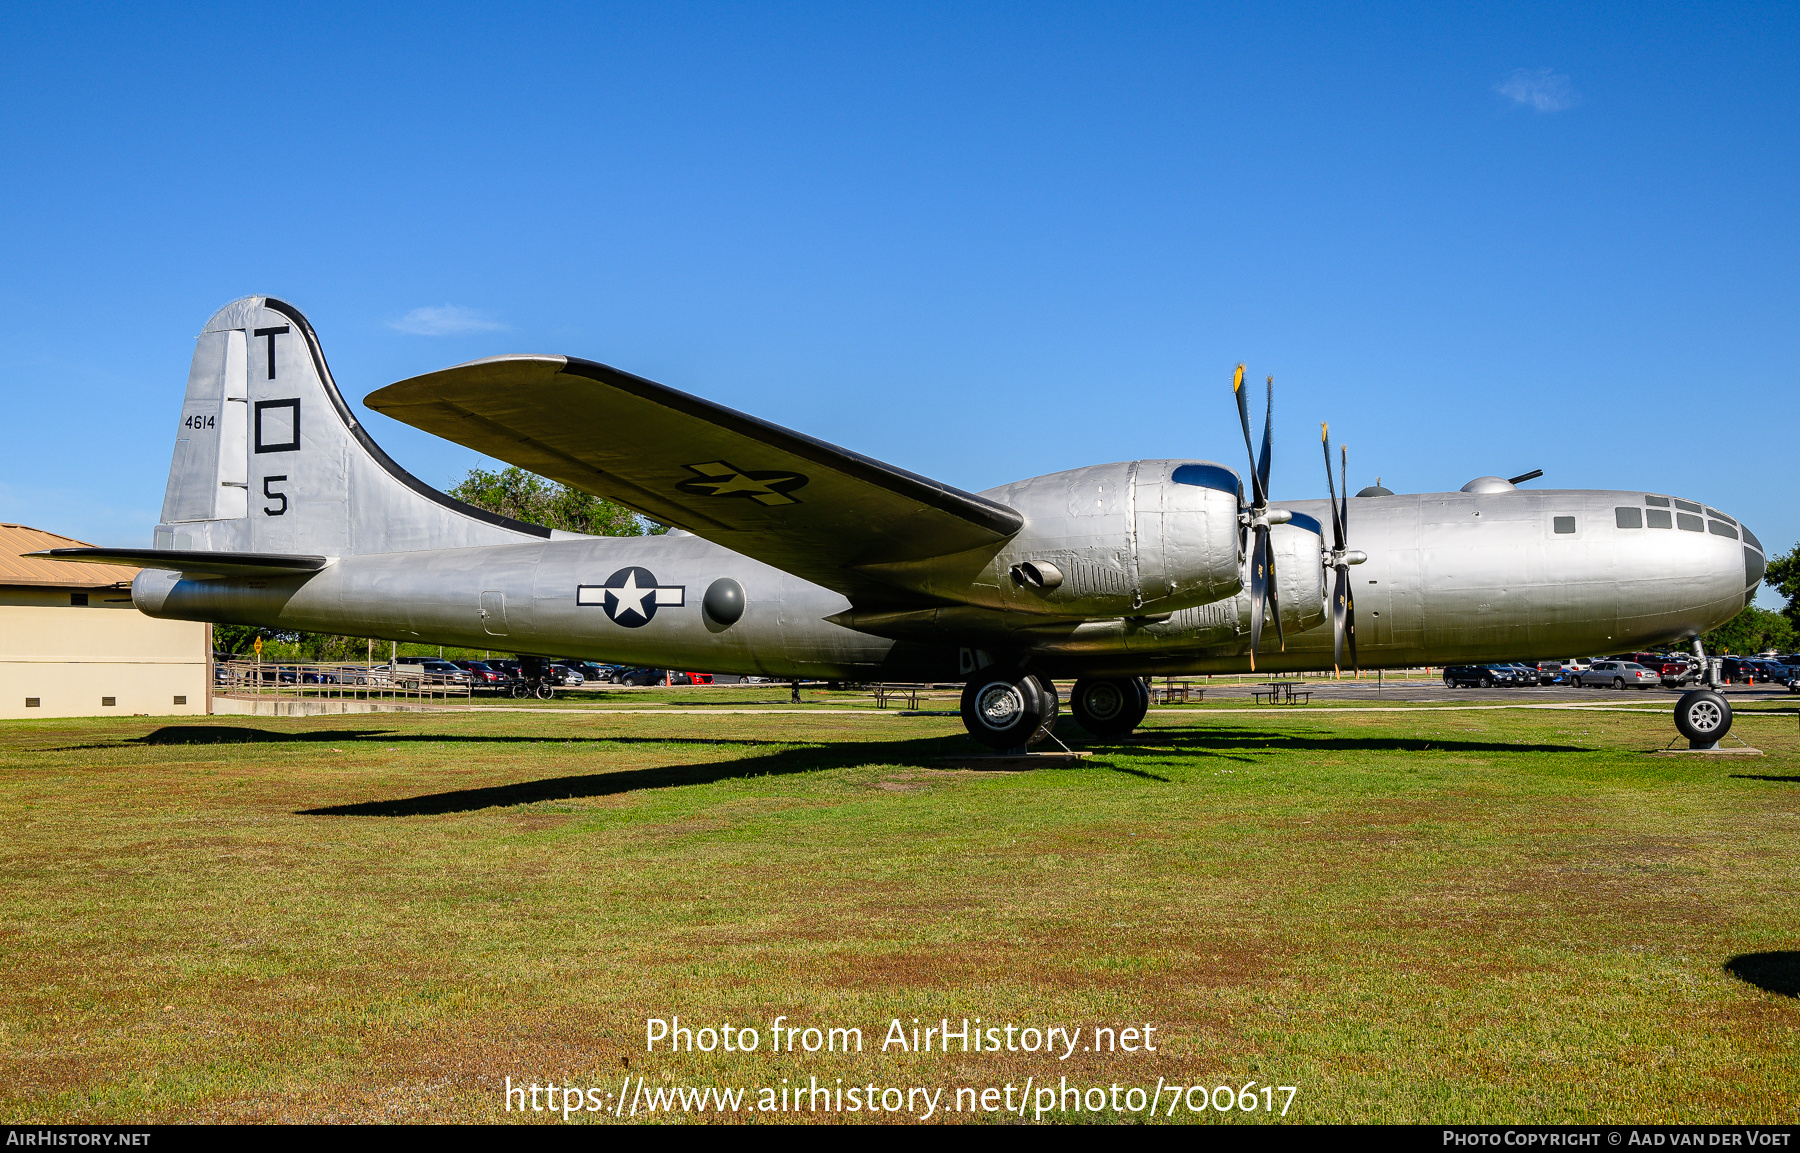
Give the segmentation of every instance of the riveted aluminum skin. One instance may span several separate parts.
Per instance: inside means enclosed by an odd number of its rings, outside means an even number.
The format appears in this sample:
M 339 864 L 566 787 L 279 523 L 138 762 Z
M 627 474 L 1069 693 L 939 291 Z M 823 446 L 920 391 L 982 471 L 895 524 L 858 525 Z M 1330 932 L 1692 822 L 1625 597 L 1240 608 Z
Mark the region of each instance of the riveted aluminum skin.
M 884 508 L 914 492 L 935 503 L 910 530 L 915 556 L 812 566 L 831 589 L 687 531 L 642 538 L 591 538 L 520 523 L 460 503 L 412 478 L 374 444 L 337 391 L 309 323 L 289 304 L 253 296 L 226 306 L 209 322 L 196 345 L 156 544 L 173 558 L 135 578 L 132 599 L 149 615 L 724 672 L 841 679 L 954 680 L 970 670 L 972 649 L 1063 677 L 1248 670 L 1248 607 L 1235 473 L 1208 461 L 1146 460 L 1092 466 L 1025 480 L 972 496 L 914 477 L 883 492 Z M 1364 497 L 1350 501 L 1350 543 L 1369 560 L 1352 568 L 1358 654 L 1365 669 L 1590 655 L 1682 641 L 1729 621 L 1753 596 L 1765 566 L 1764 550 L 1747 529 L 1720 510 L 1661 493 L 1508 489 Z M 1285 647 L 1266 629 L 1256 669 L 1305 671 L 1332 667 L 1321 528 L 1331 517 L 1325 500 L 1272 501 L 1295 516 L 1273 530 Z M 793 440 L 824 468 L 846 461 L 832 499 L 853 499 L 859 477 L 899 476 L 899 471 L 818 442 Z M 803 506 L 816 523 L 825 500 L 784 478 L 759 491 L 758 518 Z M 273 558 L 266 574 L 208 577 L 190 554 L 222 552 Z M 701 611 L 705 590 L 723 578 L 743 586 L 743 614 L 726 624 Z M 490 358 L 481 368 L 501 384 L 518 361 L 555 385 L 555 358 Z M 1065 577 L 1055 588 L 1021 586 L 1009 571 L 1022 562 L 1054 565 Z M 929 525 L 954 524 L 964 508 L 983 519 L 932 556 Z M 310 566 L 284 575 L 282 558 Z M 662 386 L 632 378 L 646 397 Z

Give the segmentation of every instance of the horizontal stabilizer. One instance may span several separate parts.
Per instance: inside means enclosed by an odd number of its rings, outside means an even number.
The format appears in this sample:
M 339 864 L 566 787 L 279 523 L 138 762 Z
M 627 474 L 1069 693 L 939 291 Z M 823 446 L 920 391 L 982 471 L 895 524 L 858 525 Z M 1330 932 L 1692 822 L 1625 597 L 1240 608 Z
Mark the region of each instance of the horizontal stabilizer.
M 325 556 L 144 549 L 114 549 L 86 547 L 53 549 L 24 555 L 54 560 L 174 570 L 191 579 L 292 575 L 318 572 L 330 562 Z
M 921 560 L 1001 543 L 1019 530 L 1024 519 L 1012 508 L 602 364 L 562 356 L 507 356 L 478 361 L 386 386 L 364 400 L 369 408 L 481 452 L 600 496 L 857 599 L 878 584 L 858 566 Z

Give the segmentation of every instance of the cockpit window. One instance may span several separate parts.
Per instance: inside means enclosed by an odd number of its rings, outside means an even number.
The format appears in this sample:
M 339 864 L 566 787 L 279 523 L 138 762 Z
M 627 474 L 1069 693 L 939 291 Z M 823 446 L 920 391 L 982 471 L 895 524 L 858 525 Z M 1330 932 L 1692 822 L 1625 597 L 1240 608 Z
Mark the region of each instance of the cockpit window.
M 1674 503 L 1676 508 L 1682 511 L 1691 513 L 1700 514 L 1703 510 L 1701 505 L 1691 502 L 1677 499 Z
M 1745 561 L 1746 589 L 1753 588 L 1761 582 L 1766 572 L 1766 564 L 1763 555 L 1755 550 L 1745 549 Z
M 1744 539 L 1746 542 L 1759 550 L 1766 551 L 1760 542 L 1748 528 L 1740 525 L 1742 529 Z
M 1683 513 L 1677 513 L 1676 518 L 1678 528 L 1684 531 L 1704 532 L 1704 522 L 1700 516 Z
M 1737 540 L 1739 535 L 1735 528 L 1718 521 L 1707 521 L 1707 528 L 1712 534 Z
M 1208 488 L 1236 495 L 1239 491 L 1239 479 L 1234 472 L 1221 466 L 1210 464 L 1187 464 L 1176 467 L 1170 478 L 1176 483 Z
M 1716 519 L 1724 521 L 1735 526 L 1738 522 L 1733 518 L 1723 513 L 1711 508 L 1706 508 L 1706 514 Z
M 1637 529 L 1643 527 L 1643 510 L 1639 508 L 1630 506 L 1620 506 L 1615 508 L 1616 526 L 1622 529 Z
M 1665 509 L 1646 509 L 1647 527 L 1653 528 L 1668 529 L 1673 528 L 1671 512 Z
M 1645 501 L 1646 505 L 1665 508 L 1669 507 L 1670 503 L 1670 499 L 1666 497 L 1650 495 L 1645 495 Z

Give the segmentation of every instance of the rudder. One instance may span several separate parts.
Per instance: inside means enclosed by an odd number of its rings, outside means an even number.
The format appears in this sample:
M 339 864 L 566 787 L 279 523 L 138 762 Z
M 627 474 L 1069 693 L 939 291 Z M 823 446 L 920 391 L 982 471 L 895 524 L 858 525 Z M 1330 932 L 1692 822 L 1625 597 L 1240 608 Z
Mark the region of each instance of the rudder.
M 371 439 L 337 389 L 311 325 L 293 305 L 253 295 L 230 303 L 214 315 L 198 337 L 155 545 L 161 549 L 307 554 L 335 556 L 493 545 L 574 535 L 520 522 L 459 502 L 408 474 Z

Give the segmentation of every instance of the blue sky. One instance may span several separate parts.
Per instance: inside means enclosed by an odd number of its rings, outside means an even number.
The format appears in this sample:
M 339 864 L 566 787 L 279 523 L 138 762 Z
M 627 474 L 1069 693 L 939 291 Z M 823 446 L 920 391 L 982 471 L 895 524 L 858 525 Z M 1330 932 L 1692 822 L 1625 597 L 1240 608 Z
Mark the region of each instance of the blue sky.
M 217 305 L 255 291 L 286 298 L 309 314 L 352 401 L 388 382 L 482 355 L 557 351 L 601 360 L 970 489 L 1092 462 L 1178 455 L 1242 462 L 1228 379 L 1237 360 L 1278 381 L 1276 496 L 1320 495 L 1319 420 L 1352 447 L 1353 484 L 1439 492 L 1482 474 L 1547 470 L 1542 485 L 1675 491 L 1735 512 L 1777 550 L 1796 541 L 1796 262 L 1800 8 L 1762 7 L 913 5 L 191 8 L 10 6 L 0 18 L 9 60 L 1 79 L 0 386 L 10 416 L 0 468 L 0 517 L 110 544 L 146 544 L 157 516 L 193 337 Z M 422 479 L 448 486 L 479 457 L 371 414 L 374 436 Z

